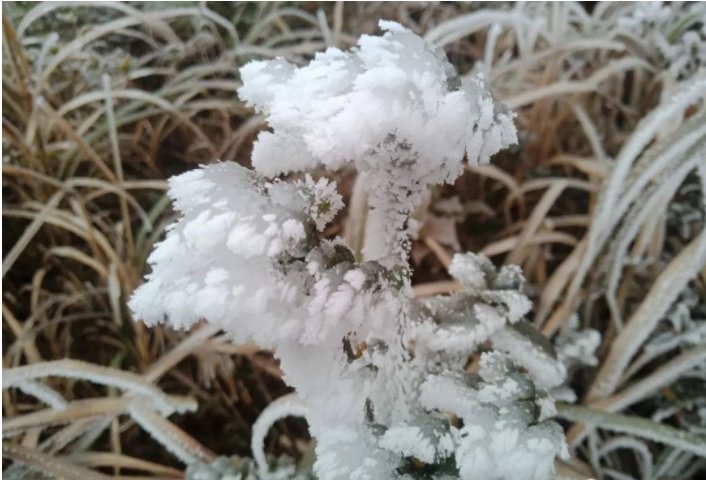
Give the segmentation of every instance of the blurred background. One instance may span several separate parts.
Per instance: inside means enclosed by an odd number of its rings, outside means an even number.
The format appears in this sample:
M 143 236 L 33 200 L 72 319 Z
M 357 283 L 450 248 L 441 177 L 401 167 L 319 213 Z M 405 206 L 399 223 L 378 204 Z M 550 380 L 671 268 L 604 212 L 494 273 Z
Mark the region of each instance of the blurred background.
M 419 296 L 454 290 L 445 268 L 455 251 L 483 252 L 497 264 L 519 264 L 527 277 L 535 324 L 548 338 L 579 325 L 597 329 L 603 335 L 596 367 L 570 371 L 579 402 L 599 411 L 614 412 L 672 426 L 702 441 L 700 448 L 665 442 L 647 425 L 640 435 L 585 428 L 565 422 L 573 458 L 559 469 L 567 478 L 696 478 L 706 465 L 706 235 L 704 231 L 704 180 L 706 173 L 703 67 L 706 62 L 706 10 L 702 2 L 643 5 L 587 2 L 545 3 L 339 2 L 3 2 L 2 133 L 3 288 L 2 313 L 3 383 L 3 469 L 8 478 L 99 478 L 103 476 L 184 478 L 186 468 L 160 439 L 159 431 L 198 453 L 197 461 L 207 464 L 219 456 L 250 457 L 250 427 L 266 404 L 287 392 L 274 355 L 253 345 L 235 345 L 207 327 L 181 333 L 162 327 L 148 329 L 130 315 L 125 303 L 146 272 L 146 257 L 175 215 L 165 194 L 167 177 L 222 158 L 248 165 L 253 141 L 266 124 L 237 98 L 238 68 L 249 60 L 280 57 L 301 65 L 327 47 L 351 48 L 361 34 L 376 34 L 378 19 L 394 19 L 443 48 L 460 74 L 483 71 L 497 99 L 516 111 L 520 144 L 497 155 L 490 166 L 469 168 L 455 184 L 434 190 L 416 214 L 423 226 L 413 246 L 414 285 Z M 131 385 L 198 400 L 197 411 L 150 419 L 132 418 L 123 391 L 113 385 L 124 371 Z M 267 452 L 306 464 L 313 455 L 304 420 L 279 421 L 267 440 Z M 630 360 L 616 389 L 593 398 L 586 396 L 599 368 L 609 369 L 616 358 Z M 356 181 L 351 171 L 333 174 L 346 200 Z M 346 210 L 324 234 L 331 237 L 346 234 Z

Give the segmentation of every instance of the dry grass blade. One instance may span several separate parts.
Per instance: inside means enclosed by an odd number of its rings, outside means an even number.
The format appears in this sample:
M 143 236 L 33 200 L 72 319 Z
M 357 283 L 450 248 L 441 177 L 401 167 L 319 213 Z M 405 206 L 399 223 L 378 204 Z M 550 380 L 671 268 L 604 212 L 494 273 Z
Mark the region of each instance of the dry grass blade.
M 118 135 L 113 104 L 113 96 L 111 92 L 111 85 L 109 75 L 103 75 L 102 78 L 103 87 L 105 91 L 105 99 L 107 120 L 113 160 L 113 164 L 117 182 L 120 184 L 124 181 L 123 164 L 118 143 Z M 120 195 L 119 199 L 122 218 L 122 229 L 126 238 L 127 244 L 127 255 L 134 256 L 135 250 L 130 218 L 127 203 L 124 197 Z
M 217 333 L 221 329 L 216 325 L 208 323 L 195 330 L 176 347 L 154 362 L 144 376 L 148 380 L 153 382 L 155 381 L 196 349 L 202 346 L 205 341 Z
M 568 181 L 560 180 L 555 183 L 545 192 L 540 201 L 533 210 L 520 235 L 513 250 L 507 258 L 505 263 L 512 264 L 521 264 L 525 253 L 523 249 L 529 241 L 535 234 L 559 196 L 568 185 Z
M 430 236 L 427 235 L 422 238 L 422 240 L 428 248 L 432 251 L 444 268 L 448 269 L 448 268 L 451 263 L 451 257 L 440 243 Z
M 607 255 L 612 266 L 608 267 L 607 290 L 607 299 L 614 319 L 622 328 L 622 320 L 616 300 L 616 294 L 624 266 L 621 260 L 628 257 L 628 250 L 631 244 L 638 245 L 635 241 L 640 231 L 644 229 L 650 219 L 655 219 L 655 211 L 659 211 L 660 206 L 668 204 L 691 171 L 693 171 L 698 163 L 706 158 L 699 157 L 698 153 L 702 148 L 706 148 L 706 141 L 691 148 L 683 160 L 675 161 L 670 167 L 672 170 L 657 177 L 664 180 L 648 187 L 637 197 L 634 207 L 630 208 L 623 224 L 614 231 L 614 239 Z
M 23 351 L 29 361 L 33 363 L 42 361 L 42 357 L 33 341 L 31 339 L 25 338 L 24 330 L 20 323 L 5 303 L 3 301 L 2 308 L 2 316 L 3 322 L 7 324 L 17 340 L 16 341 L 21 342 Z
M 2 264 L 2 277 L 6 274 L 14 264 L 30 242 L 42 226 L 48 219 L 52 211 L 59 203 L 62 199 L 65 193 L 60 191 L 55 193 L 41 210 L 38 215 L 34 216 L 31 223 L 25 230 L 19 240 L 15 243 L 10 251 L 4 256 Z
M 90 467 L 115 467 L 119 468 L 144 471 L 161 477 L 176 478 L 183 478 L 183 472 L 177 469 L 169 467 L 125 455 L 106 452 L 87 452 L 72 455 L 67 459 L 74 463 Z
M 75 360 L 65 359 L 34 364 L 8 369 L 3 369 L 2 386 L 7 389 L 25 380 L 54 376 L 83 379 L 108 386 L 120 388 L 150 400 L 163 413 L 168 414 L 174 411 L 180 412 L 192 410 L 196 408 L 195 402 L 184 399 L 176 399 L 165 394 L 140 375 L 128 372 L 112 369 Z
M 560 298 L 561 294 L 569 283 L 572 275 L 578 266 L 584 253 L 586 245 L 586 239 L 582 239 L 576 246 L 570 255 L 557 267 L 545 286 L 540 297 L 539 307 L 535 316 L 535 326 L 542 326 L 542 331 L 546 336 L 551 337 L 573 310 L 573 305 L 567 308 L 562 305 L 556 310 L 555 314 L 551 316 L 549 320 L 546 320 L 552 307 Z
M 18 35 L 24 36 L 30 25 L 38 20 L 42 17 L 51 13 L 55 10 L 61 8 L 73 8 L 83 6 L 83 2 L 41 2 L 23 17 L 17 29 Z M 140 12 L 121 2 L 106 1 L 100 4 L 100 8 L 114 9 L 129 15 L 139 15 Z M 167 35 L 167 29 L 165 24 L 161 24 L 159 30 L 161 35 Z M 154 23 L 152 27 L 158 27 Z
M 2 448 L 3 456 L 12 460 L 23 464 L 32 469 L 50 476 L 50 477 L 65 480 L 103 480 L 111 478 L 111 477 L 80 467 L 57 457 L 45 454 L 17 445 L 12 445 L 7 442 L 3 442 Z
M 72 401 L 64 410 L 46 409 L 19 416 L 3 419 L 3 436 L 14 434 L 31 429 L 75 422 L 76 420 L 100 416 L 117 415 L 126 413 L 132 399 L 122 397 L 117 398 L 104 398 Z
M 41 383 L 30 380 L 26 380 L 17 384 L 17 388 L 18 388 L 25 393 L 32 396 L 45 403 L 56 410 L 64 410 L 67 406 L 65 399 L 58 393 L 50 387 Z
M 642 59 L 631 57 L 619 60 L 608 65 L 595 72 L 592 76 L 580 82 L 572 81 L 557 82 L 548 86 L 519 94 L 511 98 L 504 98 L 503 102 L 511 108 L 516 109 L 539 101 L 547 98 L 582 93 L 587 93 L 598 90 L 600 83 L 608 79 L 612 76 L 620 74 L 628 70 L 632 70 L 640 68 L 647 69 L 651 69 L 650 65 Z
M 687 351 L 670 360 L 646 377 L 626 387 L 621 391 L 613 396 L 590 403 L 589 406 L 596 409 L 608 411 L 619 411 L 646 398 L 662 388 L 671 385 L 683 375 L 706 362 L 706 346 L 700 346 Z
M 130 416 L 146 431 L 163 445 L 172 453 L 184 463 L 188 465 L 198 461 L 209 463 L 215 459 L 215 455 L 173 424 L 160 415 L 155 411 L 137 402 L 132 402 L 129 408 Z
M 113 245 L 105 235 L 94 230 L 92 225 L 84 221 L 84 219 L 73 214 L 68 214 L 63 211 L 57 210 L 50 205 L 41 206 L 37 205 L 29 205 L 35 208 L 28 210 L 7 208 L 2 213 L 8 217 L 24 218 L 33 220 L 31 225 L 35 231 L 30 233 L 34 234 L 43 223 L 49 224 L 60 228 L 75 234 L 84 239 L 87 243 L 95 245 L 94 251 L 99 251 L 118 266 L 121 281 L 130 285 L 130 278 L 126 270 L 126 266 L 121 260 Z M 35 210 L 34 209 L 39 209 L 39 216 Z M 26 248 L 28 242 L 23 245 Z M 8 264 L 8 268 L 13 264 Z M 21 251 L 16 254 L 19 256 Z M 35 228 L 35 221 L 37 224 Z
M 540 232 L 528 237 L 523 244 L 521 236 L 510 236 L 492 243 L 484 247 L 480 252 L 489 257 L 493 257 L 510 252 L 511 253 L 518 252 L 521 247 L 525 248 L 531 246 L 553 243 L 574 246 L 578 243 L 574 237 L 568 234 L 560 232 Z M 508 263 L 519 263 L 517 262 L 505 262 Z
M 564 404 L 558 404 L 557 407 L 559 416 L 569 420 L 617 432 L 630 434 L 676 447 L 682 450 L 688 451 L 700 456 L 706 456 L 706 438 L 689 432 L 641 418 L 618 414 L 599 411 L 580 406 Z
M 108 278 L 108 271 L 103 264 L 87 254 L 73 247 L 65 246 L 57 246 L 50 249 L 48 253 L 61 257 L 72 259 L 89 267 L 96 271 L 100 276 L 106 279 Z
M 549 162 L 550 165 L 569 165 L 586 174 L 599 178 L 604 178 L 607 173 L 607 165 L 599 163 L 593 158 L 585 158 L 569 155 L 559 155 L 552 158 Z
M 37 107 L 47 116 L 50 122 L 50 127 L 54 122 L 57 127 L 75 143 L 76 147 L 101 173 L 104 178 L 110 181 L 115 181 L 115 174 L 106 164 L 100 156 L 82 137 L 81 133 L 77 131 L 66 119 L 52 108 L 46 100 L 40 98 L 37 103 Z

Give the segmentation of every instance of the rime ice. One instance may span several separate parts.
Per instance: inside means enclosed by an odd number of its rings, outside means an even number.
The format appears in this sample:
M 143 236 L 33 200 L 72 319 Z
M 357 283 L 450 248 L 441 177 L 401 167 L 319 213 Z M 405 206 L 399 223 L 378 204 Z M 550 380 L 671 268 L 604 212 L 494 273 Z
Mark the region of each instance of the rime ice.
M 420 199 L 420 194 L 428 185 L 453 181 L 460 174 L 464 155 L 470 164 L 487 163 L 491 155 L 517 141 L 511 114 L 493 101 L 482 77 L 460 80 L 442 52 L 394 22 L 381 22 L 380 27 L 387 31 L 382 37 L 362 36 L 357 47 L 347 52 L 332 48 L 318 54 L 308 66 L 298 68 L 281 59 L 250 63 L 241 69 L 243 85 L 239 91 L 240 97 L 264 114 L 273 131 L 261 133 L 254 147 L 253 164 L 257 170 L 266 175 L 310 169 L 321 163 L 333 170 L 351 162 L 360 173 L 368 173 L 370 212 L 364 253 L 367 259 L 380 261 L 387 266 L 404 264 L 408 253 L 408 216 Z

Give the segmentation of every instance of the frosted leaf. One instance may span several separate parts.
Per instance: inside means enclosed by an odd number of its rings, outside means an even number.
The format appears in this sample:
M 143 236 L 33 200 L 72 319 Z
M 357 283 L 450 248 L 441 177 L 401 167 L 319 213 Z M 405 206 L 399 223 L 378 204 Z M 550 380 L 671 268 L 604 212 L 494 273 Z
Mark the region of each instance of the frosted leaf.
M 521 292 L 510 290 L 492 290 L 484 292 L 481 296 L 482 299 L 501 308 L 506 315 L 509 323 L 515 323 L 522 319 L 531 309 L 532 304 L 528 297 Z
M 420 393 L 419 400 L 426 410 L 437 410 L 441 412 L 451 412 L 462 418 L 472 419 L 482 406 L 478 398 L 477 390 L 470 388 L 477 380 L 464 374 L 452 374 L 448 372 L 442 375 L 430 375 L 420 387 Z
M 317 457 L 314 469 L 319 480 L 337 480 L 341 479 L 364 480 L 392 479 L 396 477 L 394 472 L 398 465 L 399 461 L 395 455 L 377 447 L 374 435 L 364 429 L 355 429 L 347 427 L 333 427 L 318 437 L 317 450 Z
M 543 394 L 538 394 L 534 402 L 539 408 L 538 420 L 543 421 L 556 416 L 557 410 L 555 400 L 563 401 L 567 401 L 571 403 L 575 402 L 576 398 L 572 391 L 567 392 L 568 387 L 559 387 L 551 390 L 551 394 L 541 395 Z
M 491 339 L 494 347 L 510 356 L 516 363 L 526 368 L 540 385 L 546 388 L 551 388 L 562 384 L 566 377 L 566 367 L 556 359 L 547 341 L 538 333 L 531 335 L 534 331 L 531 326 L 517 325 L 523 329 L 507 328 L 496 332 Z
M 488 258 L 484 256 L 469 253 L 467 254 L 458 254 L 454 256 L 449 267 L 449 273 L 464 287 L 468 289 L 487 289 L 491 280 L 489 277 L 494 274 L 494 267 Z
M 448 297 L 443 297 L 430 300 L 425 305 L 434 322 L 422 326 L 419 331 L 420 339 L 427 348 L 436 351 L 445 350 L 449 352 L 463 352 L 469 354 L 481 343 L 489 339 L 493 333 L 504 327 L 507 320 L 505 313 L 501 310 L 492 305 L 481 302 L 472 294 L 462 292 Z
M 507 325 L 519 322 L 531 310 L 531 302 L 521 291 L 524 281 L 522 275 L 514 268 L 504 267 L 498 272 L 486 256 L 472 254 L 456 254 L 453 259 L 448 271 L 464 286 L 461 291 L 449 297 L 440 297 L 428 300 L 425 304 L 435 325 L 426 325 L 420 331 L 421 336 L 427 347 L 435 351 L 442 350 L 470 354 L 479 344 L 488 340 Z
M 495 351 L 489 351 L 482 354 L 479 361 L 479 374 L 486 382 L 497 382 L 507 377 L 511 370 L 511 366 L 506 357 L 503 353 Z
M 455 460 L 461 479 L 487 478 L 492 479 L 546 479 L 552 476 L 555 457 L 565 455 L 566 449 L 561 428 L 556 424 L 545 419 L 547 414 L 552 412 L 553 404 L 548 396 L 534 388 L 531 378 L 517 370 L 505 355 L 499 352 L 492 352 L 481 355 L 480 377 L 466 374 L 450 374 L 431 376 L 422 384 L 420 399 L 425 408 L 451 413 L 463 420 L 463 428 L 451 430 L 455 446 Z M 537 416 L 535 405 L 543 411 Z
M 479 332 L 480 338 L 484 340 L 488 338 L 505 324 L 505 319 L 501 312 L 491 306 L 484 304 L 475 304 L 473 310 L 475 317 L 479 323 L 475 330 Z
M 339 241 L 318 241 L 314 206 L 324 197 L 314 194 L 320 182 L 269 182 L 240 167 L 220 165 L 192 177 L 200 183 L 198 199 L 209 198 L 209 203 L 183 204 L 188 213 L 169 229 L 163 248 L 158 247 L 150 260 L 154 271 L 130 304 L 140 306 L 141 291 L 167 303 L 152 303 L 160 321 L 165 313 L 176 326 L 184 314 L 202 315 L 240 339 L 252 339 L 276 348 L 287 382 L 295 386 L 308 409 L 310 428 L 318 442 L 315 468 L 318 478 L 405 479 L 400 469 L 411 458 L 433 465 L 452 458 L 461 470 L 502 461 L 500 453 L 513 447 L 529 456 L 522 441 L 544 437 L 528 433 L 532 422 L 543 422 L 553 412 L 551 398 L 536 388 L 529 375 L 521 373 L 510 358 L 534 374 L 536 359 L 498 352 L 482 354 L 478 376 L 461 372 L 467 357 L 482 342 L 490 339 L 499 350 L 514 350 L 503 343 L 503 335 L 529 308 L 529 302 L 519 289 L 524 281 L 516 269 L 505 268 L 497 272 L 490 261 L 481 256 L 465 255 L 455 257 L 456 273 L 470 287 L 450 297 L 441 297 L 421 306 L 414 300 L 403 272 L 374 262 L 356 262 L 351 251 Z M 463 420 L 466 430 L 458 437 L 440 415 L 449 412 Z M 226 225 L 207 230 L 219 240 L 198 238 L 190 219 L 199 227 L 212 221 Z M 470 441 L 471 430 L 491 442 L 488 452 Z M 559 451 L 561 441 L 545 446 L 549 463 Z M 234 191 L 220 187 L 229 178 Z M 234 206 L 241 197 L 247 197 L 247 203 Z M 510 470 L 496 478 L 512 478 Z M 534 348 L 533 339 L 523 338 Z
M 477 325 L 473 327 L 463 324 L 452 324 L 440 326 L 434 328 L 423 336 L 424 343 L 426 347 L 433 351 L 462 352 L 469 352 L 473 350 L 480 344 L 488 339 L 493 333 L 504 325 L 503 318 L 491 309 L 486 312 L 490 315 L 485 324 Z M 496 320 L 493 324 L 488 320 Z
M 470 480 L 480 478 L 494 480 L 506 479 L 537 480 L 551 478 L 554 468 L 554 457 L 565 453 L 566 448 L 561 427 L 553 423 L 543 423 L 522 429 L 509 425 L 502 415 L 481 418 L 474 424 L 465 426 L 456 432 L 456 441 L 458 445 L 456 460 L 460 478 Z
M 514 115 L 501 105 L 494 105 L 492 98 L 488 94 L 487 84 L 481 74 L 474 78 L 464 81 L 464 89 L 475 105 L 475 109 L 478 113 L 478 117 L 472 125 L 472 134 L 466 136 L 466 152 L 471 163 L 485 164 L 489 162 L 491 156 L 510 145 L 517 143 L 517 134 L 512 120 Z
M 335 215 L 340 201 L 333 185 L 324 180 L 314 182 L 310 179 L 293 185 L 280 182 L 268 182 L 235 163 L 218 163 L 171 179 L 169 193 L 182 217 L 167 229 L 167 238 L 157 245 L 147 261 L 153 266 L 147 282 L 136 291 L 129 304 L 135 315 L 149 324 L 159 323 L 167 319 L 176 328 L 187 328 L 204 316 L 244 340 L 257 339 L 263 346 L 277 340 L 270 335 L 275 332 L 284 338 L 294 335 L 305 335 L 310 312 L 330 313 L 350 307 L 353 289 L 340 287 L 342 276 L 325 268 L 319 273 L 320 281 L 332 284 L 326 292 L 331 298 L 314 289 L 310 294 L 301 291 L 301 286 L 308 283 L 315 285 L 301 260 L 311 248 L 311 237 L 318 223 L 323 227 L 322 216 L 312 216 L 321 202 L 329 202 L 329 212 Z M 320 261 L 331 264 L 337 248 L 330 248 Z M 252 316 L 257 316 L 259 324 L 249 322 Z M 318 330 L 315 340 L 326 335 Z
M 480 359 L 479 374 L 484 382 L 478 386 L 478 398 L 482 403 L 491 404 L 497 407 L 503 407 L 520 400 L 535 400 L 535 395 L 539 395 L 532 380 L 525 374 L 520 373 L 508 358 L 499 351 L 483 352 Z
M 502 407 L 503 403 L 515 400 L 519 395 L 521 391 L 521 386 L 514 378 L 506 378 L 497 384 L 486 386 L 479 390 L 479 399 L 484 403 L 494 403 L 494 404 Z
M 431 418 L 422 423 L 413 425 L 405 424 L 395 425 L 386 430 L 379 440 L 379 446 L 406 458 L 414 458 L 426 464 L 433 464 L 441 462 L 454 453 L 455 445 L 445 420 Z
M 516 265 L 503 265 L 499 271 L 495 280 L 494 287 L 500 289 L 521 290 L 524 286 L 525 280 L 520 267 Z
M 180 211 L 186 213 L 200 206 L 211 203 L 211 199 L 210 194 L 216 186 L 212 179 L 208 178 L 203 169 L 195 169 L 169 179 L 169 194 L 174 204 L 175 209 Z
M 560 426 L 553 424 L 531 426 L 525 431 L 502 427 L 502 421 L 497 421 L 488 425 L 464 427 L 459 433 L 459 446 L 457 460 L 461 480 L 478 478 L 489 479 L 537 480 L 550 478 L 554 469 L 554 456 L 565 448 Z

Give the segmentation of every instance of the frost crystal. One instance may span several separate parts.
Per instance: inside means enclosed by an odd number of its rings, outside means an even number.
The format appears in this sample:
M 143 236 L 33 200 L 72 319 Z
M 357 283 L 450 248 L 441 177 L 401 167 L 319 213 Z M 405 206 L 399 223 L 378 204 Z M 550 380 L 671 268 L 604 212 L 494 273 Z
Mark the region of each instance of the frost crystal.
M 485 256 L 469 254 L 455 256 L 449 272 L 463 285 L 460 292 L 422 302 L 413 297 L 408 260 L 412 210 L 427 186 L 457 178 L 464 155 L 472 163 L 487 162 L 491 154 L 516 140 L 511 114 L 495 104 L 481 78 L 461 82 L 441 52 L 395 23 L 382 21 L 383 37 L 361 36 L 358 47 L 346 53 L 332 48 L 318 55 L 307 67 L 298 68 L 280 59 L 244 66 L 241 96 L 263 113 L 274 131 L 260 134 L 252 157 L 257 173 L 233 163 L 216 163 L 170 180 L 170 196 L 181 215 L 149 258 L 152 271 L 129 303 L 136 316 L 151 324 L 167 321 L 176 328 L 188 328 L 203 317 L 221 327 L 237 341 L 252 340 L 277 352 L 286 381 L 297 389 L 313 437 L 317 439 L 315 473 L 320 480 L 356 479 L 376 480 L 422 478 L 548 479 L 552 474 L 555 457 L 566 452 L 561 428 L 548 418 L 554 414 L 550 391 L 563 383 L 565 372 L 551 345 L 524 320 L 532 305 L 522 291 L 524 280 L 518 267 L 496 268 Z M 364 261 L 359 261 L 341 239 L 323 240 L 319 234 L 343 206 L 334 183 L 309 177 L 289 183 L 266 177 L 323 165 L 335 169 L 351 162 L 369 182 L 369 209 Z M 466 369 L 469 358 L 477 358 L 476 369 Z M 270 478 L 260 467 L 257 477 Z

